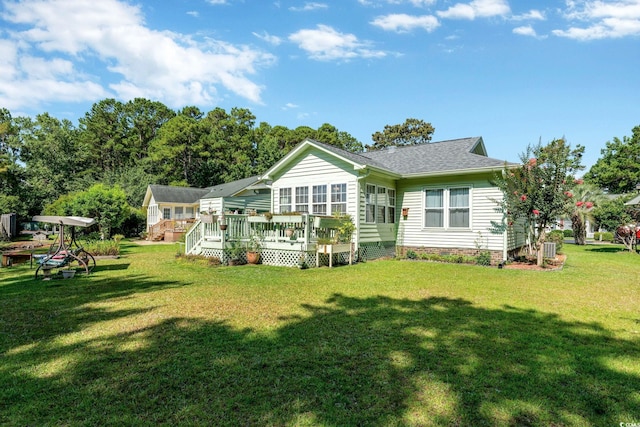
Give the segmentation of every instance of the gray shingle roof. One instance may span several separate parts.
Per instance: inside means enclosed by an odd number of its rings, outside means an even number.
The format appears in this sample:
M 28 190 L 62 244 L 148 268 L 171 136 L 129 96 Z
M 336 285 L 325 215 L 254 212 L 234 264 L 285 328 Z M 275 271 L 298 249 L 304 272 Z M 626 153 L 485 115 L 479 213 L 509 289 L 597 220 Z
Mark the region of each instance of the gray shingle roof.
M 208 193 L 211 189 L 203 189 L 187 187 L 179 187 L 153 184 L 149 186 L 152 194 L 156 203 L 174 203 L 193 204 L 198 202 L 202 196 Z
M 506 161 L 488 157 L 484 155 L 475 153 L 477 145 L 482 143 L 482 137 L 472 137 L 459 139 L 435 142 L 417 145 L 394 147 L 390 149 L 359 153 L 351 153 L 330 145 L 315 141 L 311 141 L 338 155 L 357 164 L 371 166 L 401 175 L 416 175 L 450 171 L 490 168 L 502 168 Z
M 218 185 L 213 187 L 210 187 L 206 193 L 201 197 L 204 199 L 224 197 L 228 197 L 233 195 L 252 185 L 257 183 L 260 179 L 257 175 L 252 177 L 246 178 L 223 184 Z
M 481 137 L 466 138 L 399 147 L 388 150 L 373 151 L 364 153 L 363 155 L 393 171 L 402 175 L 410 175 L 449 171 L 458 171 L 468 169 L 497 168 L 504 166 L 505 161 L 492 158 L 471 151 L 481 142 Z

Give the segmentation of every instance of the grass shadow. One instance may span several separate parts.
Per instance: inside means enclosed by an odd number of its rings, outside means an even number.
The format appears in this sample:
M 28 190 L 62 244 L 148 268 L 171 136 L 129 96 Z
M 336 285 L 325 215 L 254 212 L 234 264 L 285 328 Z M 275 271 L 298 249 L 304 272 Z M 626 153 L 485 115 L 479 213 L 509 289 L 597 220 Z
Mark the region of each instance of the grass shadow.
M 621 360 L 637 359 L 638 340 L 618 339 L 597 324 L 564 321 L 555 315 L 508 307 L 490 309 L 477 307 L 462 299 L 434 297 L 416 301 L 383 297 L 358 298 L 335 294 L 322 305 L 305 305 L 307 316 L 295 317 L 271 333 L 234 329 L 224 322 L 174 317 L 128 332 L 66 345 L 53 335 L 22 340 L 11 334 L 0 365 L 0 423 L 15 425 L 56 424 L 179 424 L 228 426 L 245 425 L 530 425 L 615 425 L 640 413 L 640 378 L 632 372 L 613 368 Z M 81 311 L 70 321 L 74 329 L 108 320 L 113 316 L 133 316 L 141 313 Z M 52 376 L 43 378 L 31 373 L 30 366 L 67 361 Z M 57 309 L 42 302 L 41 315 L 46 318 Z
M 589 247 L 584 250 L 588 252 L 607 253 L 629 252 L 628 251 L 625 247 L 620 246 L 609 246 L 605 247 L 601 246 L 600 247 L 590 248 Z
M 122 262 L 120 263 L 103 264 L 97 263 L 97 265 L 92 270 L 93 273 L 97 272 L 116 271 L 126 270 L 130 267 L 130 262 Z

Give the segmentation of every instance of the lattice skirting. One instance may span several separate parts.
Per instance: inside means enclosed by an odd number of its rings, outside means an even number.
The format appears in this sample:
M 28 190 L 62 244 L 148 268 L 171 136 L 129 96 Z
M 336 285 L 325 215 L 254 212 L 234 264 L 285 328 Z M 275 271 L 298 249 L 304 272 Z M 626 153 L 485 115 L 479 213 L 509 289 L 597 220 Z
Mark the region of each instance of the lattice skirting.
M 388 242 L 383 242 L 365 243 L 361 244 L 358 253 L 357 259 L 360 261 L 372 260 L 376 259 L 394 257 L 396 253 L 396 244 L 393 240 Z
M 301 260 L 305 262 L 308 267 L 315 267 L 316 263 L 316 252 L 277 250 L 263 249 L 261 253 L 260 262 L 266 265 L 293 267 L 298 267 Z M 395 242 L 380 242 L 361 244 L 355 255 L 355 261 L 363 261 L 395 256 Z M 206 257 L 218 257 L 223 264 L 227 264 L 230 258 L 231 252 L 219 249 L 203 248 L 201 254 Z M 333 255 L 333 265 L 349 264 L 349 253 L 338 253 Z M 318 263 L 322 266 L 329 264 L 329 254 L 319 254 L 320 258 Z M 246 255 L 242 253 L 241 260 L 242 263 L 246 263 Z

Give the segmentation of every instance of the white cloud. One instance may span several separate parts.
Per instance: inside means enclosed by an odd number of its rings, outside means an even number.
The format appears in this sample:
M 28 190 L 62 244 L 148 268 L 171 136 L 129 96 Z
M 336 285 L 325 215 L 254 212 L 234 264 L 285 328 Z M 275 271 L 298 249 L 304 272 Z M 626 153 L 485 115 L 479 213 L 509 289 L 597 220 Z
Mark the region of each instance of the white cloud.
M 376 1 L 364 0 L 358 0 L 359 3 L 365 6 L 380 6 L 385 3 L 387 4 L 398 5 L 402 4 L 407 3 L 411 4 L 416 7 L 424 7 L 432 5 L 436 3 L 436 0 L 380 0 Z
M 563 37 L 580 40 L 586 40 L 612 38 L 617 38 L 640 35 L 640 0 L 602 1 L 592 1 L 568 1 L 565 16 L 572 24 L 567 30 L 554 30 L 553 34 Z M 578 25 L 581 21 L 582 25 Z
M 189 11 L 187 12 L 186 13 L 186 14 L 194 17 L 199 17 L 199 12 L 197 11 Z
M 265 30 L 262 34 L 254 32 L 252 34 L 256 37 L 266 42 L 275 46 L 277 46 L 281 44 L 282 43 L 282 39 L 280 37 L 268 34 Z
M 286 110 L 291 109 L 295 109 L 299 108 L 299 105 L 292 103 L 286 103 L 284 107 L 281 109 Z
M 458 19 L 464 19 L 473 20 L 477 18 L 486 18 L 496 16 L 507 16 L 510 12 L 510 8 L 506 0 L 474 0 L 469 3 L 458 3 L 444 11 L 437 12 L 438 16 L 443 18 Z
M 410 0 L 410 3 L 417 7 L 433 5 L 437 1 L 433 0 Z
M 520 15 L 515 15 L 510 18 L 515 21 L 530 20 L 545 20 L 546 18 L 545 13 L 538 10 L 532 9 L 530 11 Z
M 394 31 L 399 33 L 408 32 L 414 29 L 419 28 L 423 29 L 428 32 L 432 32 L 440 25 L 437 18 L 430 15 L 414 16 L 403 14 L 392 14 L 378 17 L 370 24 L 381 28 L 386 31 Z
M 360 42 L 355 35 L 341 33 L 329 26 L 320 24 L 316 29 L 304 29 L 290 35 L 289 40 L 297 44 L 299 48 L 307 52 L 310 58 L 323 61 L 334 60 L 347 60 L 357 58 L 377 58 L 386 56 L 386 52 L 373 50 L 369 49 L 368 43 Z
M 515 34 L 527 36 L 536 37 L 537 35 L 536 31 L 534 30 L 532 26 L 528 25 L 527 26 L 523 26 L 517 27 L 513 29 L 513 33 Z
M 97 84 L 98 76 L 86 77 L 90 72 L 88 64 L 99 63 L 110 72 L 102 80 L 120 80 L 108 85 L 113 94 L 124 99 L 140 96 L 159 100 L 173 107 L 209 102 L 216 97 L 218 88 L 223 88 L 249 100 L 259 103 L 262 88 L 248 78 L 258 66 L 271 64 L 274 59 L 271 55 L 243 46 L 236 46 L 216 40 L 196 41 L 189 36 L 165 31 L 157 31 L 146 27 L 139 7 L 115 0 L 102 0 L 98 2 L 87 2 L 83 0 L 27 0 L 14 3 L 5 3 L 4 20 L 20 25 L 23 30 L 11 32 L 4 45 L 10 40 L 19 57 L 31 59 L 11 62 L 13 69 L 7 74 L 3 74 L 3 84 L 0 88 L 0 104 L 26 106 L 41 102 L 62 100 L 83 101 L 107 96 L 108 90 Z M 33 64 L 53 68 L 47 76 L 35 74 Z M 16 95 L 11 86 L 17 86 L 36 93 Z
M 306 2 L 303 6 L 299 7 L 290 7 L 289 10 L 299 12 L 303 12 L 316 10 L 321 9 L 327 9 L 329 5 L 322 3 L 310 2 Z

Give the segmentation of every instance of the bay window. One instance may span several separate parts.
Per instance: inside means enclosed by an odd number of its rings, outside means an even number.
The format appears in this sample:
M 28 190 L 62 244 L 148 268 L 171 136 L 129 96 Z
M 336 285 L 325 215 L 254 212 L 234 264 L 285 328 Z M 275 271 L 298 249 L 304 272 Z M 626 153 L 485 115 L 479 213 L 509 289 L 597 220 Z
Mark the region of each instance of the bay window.
M 395 223 L 395 212 L 396 194 L 395 190 L 386 187 L 369 184 L 365 185 L 365 222 L 370 223 Z
M 365 199 L 365 221 L 369 223 L 375 222 L 376 204 L 376 189 L 375 185 L 371 185 L 367 184 L 366 186 Z

